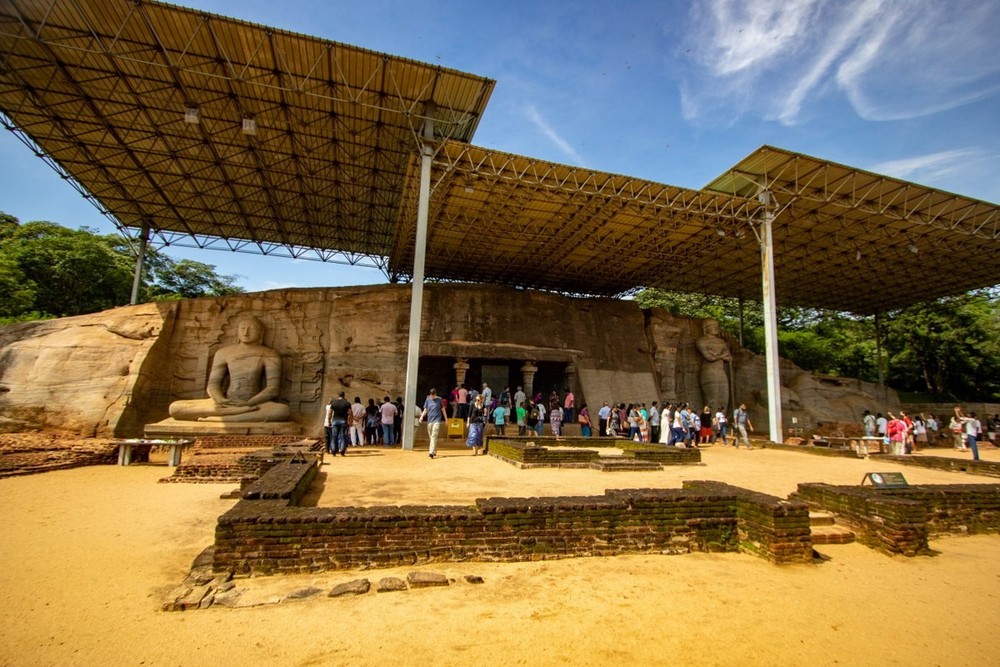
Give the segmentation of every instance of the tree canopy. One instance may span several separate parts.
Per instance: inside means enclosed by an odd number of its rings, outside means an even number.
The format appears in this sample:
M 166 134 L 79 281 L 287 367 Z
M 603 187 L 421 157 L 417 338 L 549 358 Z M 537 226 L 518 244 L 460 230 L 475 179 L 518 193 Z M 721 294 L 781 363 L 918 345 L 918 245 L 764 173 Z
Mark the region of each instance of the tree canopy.
M 1000 295 L 994 290 L 984 290 L 913 306 L 883 315 L 880 321 L 886 384 L 900 391 L 928 395 L 933 399 L 1000 400 Z M 778 314 L 779 354 L 804 369 L 822 374 L 878 381 L 878 360 L 874 319 L 842 313 L 800 308 L 780 308 Z M 735 336 L 739 334 L 739 304 L 736 300 L 709 296 L 679 294 L 650 288 L 637 295 L 635 300 L 643 307 L 659 307 L 681 316 L 718 319 L 721 327 Z M 763 354 L 763 320 L 761 303 L 744 302 L 743 346 L 757 353 Z
M 75 230 L 47 221 L 21 223 L 14 217 L 0 212 L 0 293 L 5 295 L 0 301 L 0 323 L 84 314 L 128 304 L 131 296 L 135 257 L 134 251 L 122 236 L 101 234 L 86 228 Z M 142 301 L 221 295 L 243 292 L 235 283 L 236 277 L 218 275 L 213 265 L 187 260 L 175 260 L 153 249 L 147 249 L 147 260 L 144 266 L 144 286 L 140 296 Z

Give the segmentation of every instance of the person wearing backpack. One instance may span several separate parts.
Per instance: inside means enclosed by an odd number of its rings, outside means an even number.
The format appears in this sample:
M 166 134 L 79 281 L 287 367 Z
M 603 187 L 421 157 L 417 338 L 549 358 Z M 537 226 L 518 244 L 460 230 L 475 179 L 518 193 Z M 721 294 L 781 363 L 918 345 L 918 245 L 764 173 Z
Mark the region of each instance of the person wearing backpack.
M 530 400 L 525 401 L 527 413 L 526 418 L 526 427 L 532 431 L 535 431 L 539 422 L 539 413 L 536 404 Z

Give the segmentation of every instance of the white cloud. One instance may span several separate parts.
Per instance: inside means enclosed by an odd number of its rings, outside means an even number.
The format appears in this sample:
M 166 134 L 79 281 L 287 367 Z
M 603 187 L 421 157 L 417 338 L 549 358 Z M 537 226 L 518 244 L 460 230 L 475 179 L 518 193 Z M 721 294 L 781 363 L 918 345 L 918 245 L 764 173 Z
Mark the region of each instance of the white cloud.
M 556 131 L 538 111 L 533 105 L 528 105 L 525 110 L 525 113 L 530 122 L 536 126 L 556 147 L 570 158 L 570 162 L 576 166 L 585 166 L 585 162 L 582 156 L 561 136 Z
M 956 0 L 946 3 L 935 0 L 839 0 L 835 2 L 772 0 L 705 0 L 693 4 L 682 56 L 696 64 L 681 83 L 683 117 L 695 123 L 730 123 L 746 113 L 792 125 L 799 122 L 831 92 L 840 91 L 860 117 L 870 120 L 916 118 L 959 106 L 1000 92 L 1000 60 L 996 56 L 996 34 L 1000 33 L 1000 14 L 995 3 L 978 0 Z
M 725 76 L 758 68 L 778 59 L 791 50 L 795 49 L 797 38 L 807 26 L 814 11 L 815 2 L 744 2 L 736 0 L 717 0 L 697 7 L 707 7 L 711 16 L 707 29 L 711 31 L 710 39 L 714 46 L 712 54 L 701 52 L 707 64 L 717 76 Z
M 806 57 L 804 70 L 793 84 L 787 95 L 782 97 L 776 112 L 777 119 L 787 125 L 795 122 L 808 96 L 821 84 L 832 68 L 835 62 L 847 51 L 867 37 L 869 44 L 877 45 L 883 40 L 874 38 L 869 32 L 869 27 L 877 16 L 879 8 L 879 0 L 871 0 L 863 3 L 850 18 L 830 31 L 824 40 L 819 40 L 811 59 Z
M 873 166 L 871 171 L 888 175 L 899 179 L 915 181 L 932 181 L 937 180 L 968 166 L 970 162 L 977 162 L 984 158 L 978 150 L 970 148 L 966 148 L 886 161 Z

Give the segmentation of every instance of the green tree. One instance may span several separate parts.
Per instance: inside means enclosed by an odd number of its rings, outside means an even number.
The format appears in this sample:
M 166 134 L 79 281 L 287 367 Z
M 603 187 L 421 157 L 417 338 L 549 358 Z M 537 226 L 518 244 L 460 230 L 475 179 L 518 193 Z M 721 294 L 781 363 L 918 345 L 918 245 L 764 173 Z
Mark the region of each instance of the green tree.
M 189 260 L 173 260 L 160 254 L 158 263 L 154 265 L 151 272 L 154 279 L 147 289 L 150 300 L 165 300 L 211 296 L 222 296 L 245 292 L 242 288 L 234 284 L 238 276 L 217 275 L 215 265 Z
M 0 241 L 12 235 L 19 225 L 19 221 L 16 217 L 6 213 L 0 212 Z
M 803 369 L 831 375 L 856 377 L 870 381 L 878 380 L 873 323 L 869 318 L 856 318 L 846 314 L 807 308 L 783 307 L 777 312 L 779 354 Z M 701 319 L 714 318 L 720 322 L 720 326 L 735 337 L 739 335 L 739 304 L 738 300 L 704 295 L 683 294 L 650 289 L 637 294 L 636 301 L 642 307 L 661 307 L 676 315 Z M 743 347 L 759 354 L 764 353 L 764 332 L 762 304 L 754 301 L 745 301 L 743 309 L 744 322 Z
M 892 386 L 905 391 L 925 391 L 936 398 L 975 399 L 988 399 L 1000 397 L 1000 300 L 987 294 L 969 294 L 912 306 L 896 314 L 887 324 L 886 347 L 889 354 L 889 380 Z
M 6 319 L 17 318 L 24 313 L 29 312 L 33 306 L 35 297 L 34 283 L 26 279 L 17 262 L 0 254 L 0 294 L 4 295 L 0 302 L 0 318 Z
M 101 235 L 87 228 L 73 230 L 51 222 L 31 222 L 22 224 L 13 216 L 0 212 L 0 295 L 0 323 L 90 313 L 130 303 L 135 259 L 134 251 L 130 243 L 118 235 Z M 232 294 L 244 291 L 235 284 L 236 276 L 217 275 L 213 265 L 187 260 L 176 261 L 153 249 L 148 249 L 144 270 L 144 287 L 140 295 L 141 300 L 158 300 Z
M 88 229 L 72 230 L 54 223 L 41 221 L 17 225 L 7 237 L 0 240 L 0 258 L 9 265 L 16 265 L 26 288 L 32 290 L 33 298 L 30 306 L 21 303 L 20 310 L 34 311 L 51 316 L 68 316 L 97 311 L 127 303 L 130 295 L 131 271 L 128 258 L 115 251 L 115 237 L 101 236 Z

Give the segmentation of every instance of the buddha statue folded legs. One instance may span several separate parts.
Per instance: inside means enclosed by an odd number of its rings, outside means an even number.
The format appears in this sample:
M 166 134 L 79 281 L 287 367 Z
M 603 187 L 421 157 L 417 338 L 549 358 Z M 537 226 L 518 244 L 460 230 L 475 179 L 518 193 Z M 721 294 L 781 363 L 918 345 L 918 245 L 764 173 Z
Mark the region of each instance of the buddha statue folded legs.
M 262 322 L 254 317 L 245 317 L 239 321 L 237 328 L 238 343 L 220 348 L 213 359 L 207 386 L 208 398 L 179 400 L 169 404 L 169 415 L 177 421 L 245 422 L 268 422 L 287 421 L 291 415 L 287 405 L 276 400 L 280 392 L 281 372 L 281 356 L 274 350 L 261 344 L 264 330 Z

